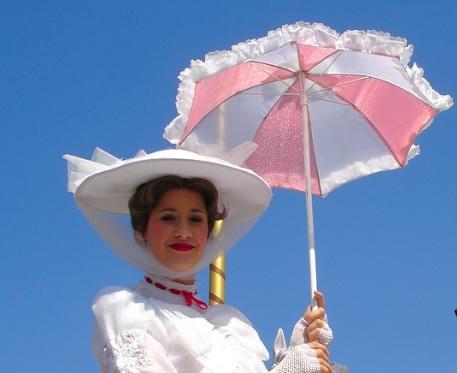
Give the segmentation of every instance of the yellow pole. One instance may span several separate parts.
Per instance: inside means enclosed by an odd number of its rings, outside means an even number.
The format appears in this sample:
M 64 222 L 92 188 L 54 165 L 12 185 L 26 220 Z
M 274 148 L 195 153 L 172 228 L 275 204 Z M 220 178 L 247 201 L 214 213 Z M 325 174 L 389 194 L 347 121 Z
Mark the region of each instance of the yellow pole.
M 210 265 L 209 293 L 209 305 L 225 304 L 225 262 L 225 255 L 221 255 L 213 261 Z M 211 233 L 211 238 L 217 237 L 221 231 L 223 224 L 223 220 L 217 220 Z
M 210 279 L 209 302 L 210 305 L 224 304 L 225 302 L 225 255 L 221 255 L 212 262 L 210 266 Z
M 212 262 L 210 266 L 209 291 L 209 305 L 225 304 L 225 287 L 226 275 L 225 277 L 226 264 L 225 255 L 221 255 Z M 219 145 L 222 150 L 225 151 L 225 131 L 224 102 L 219 107 L 218 129 L 219 135 Z M 214 239 L 220 232 L 224 221 L 216 221 L 215 226 L 211 234 Z

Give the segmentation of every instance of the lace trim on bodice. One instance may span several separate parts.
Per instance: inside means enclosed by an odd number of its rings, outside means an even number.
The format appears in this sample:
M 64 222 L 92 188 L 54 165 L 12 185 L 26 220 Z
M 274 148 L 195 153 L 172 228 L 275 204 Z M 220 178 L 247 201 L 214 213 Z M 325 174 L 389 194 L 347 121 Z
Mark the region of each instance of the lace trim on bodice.
M 104 347 L 102 353 L 103 357 L 104 373 L 117 373 L 120 371 L 127 373 L 139 373 L 145 369 L 153 365 L 153 361 L 149 353 L 144 347 L 145 331 L 140 329 L 123 330 L 114 340 L 112 340 Z

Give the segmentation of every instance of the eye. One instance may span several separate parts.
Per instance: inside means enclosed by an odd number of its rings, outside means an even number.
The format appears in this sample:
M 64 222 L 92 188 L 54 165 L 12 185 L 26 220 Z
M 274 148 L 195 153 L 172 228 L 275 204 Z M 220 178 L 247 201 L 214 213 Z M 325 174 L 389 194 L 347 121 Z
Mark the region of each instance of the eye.
M 202 223 L 204 221 L 204 217 L 201 215 L 193 215 L 189 217 L 189 221 L 193 223 Z
M 176 217 L 172 214 L 165 214 L 160 217 L 160 220 L 166 222 L 171 222 L 176 220 Z

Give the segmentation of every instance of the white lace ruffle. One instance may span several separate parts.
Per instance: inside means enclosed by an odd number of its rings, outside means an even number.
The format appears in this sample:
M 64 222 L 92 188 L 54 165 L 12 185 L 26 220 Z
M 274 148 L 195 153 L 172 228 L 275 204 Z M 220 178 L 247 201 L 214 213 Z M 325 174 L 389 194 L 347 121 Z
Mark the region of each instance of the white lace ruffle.
M 349 30 L 339 34 L 334 30 L 320 23 L 312 23 L 298 22 L 291 25 L 285 25 L 275 30 L 268 32 L 267 36 L 262 38 L 249 40 L 232 46 L 230 50 L 216 51 L 208 53 L 203 60 L 192 60 L 190 66 L 181 72 L 179 76 L 180 83 L 176 100 L 178 115 L 165 129 L 164 136 L 170 142 L 177 144 L 182 133 L 190 112 L 193 100 L 195 88 L 195 83 L 218 72 L 247 60 L 256 58 L 267 52 L 274 50 L 293 41 L 315 46 L 347 50 L 351 50 L 394 57 L 399 59 L 417 89 L 425 99 L 436 109 L 440 111 L 448 109 L 454 103 L 449 95 L 441 95 L 431 88 L 430 84 L 423 76 L 423 71 L 415 63 L 412 67 L 408 66 L 414 47 L 403 38 L 392 36 L 388 33 L 371 30 L 365 31 Z
M 120 372 L 127 373 L 139 373 L 150 368 L 153 364 L 153 360 L 149 352 L 144 347 L 145 331 L 140 329 L 123 330 L 114 340 L 109 341 L 108 345 L 104 347 L 102 351 L 103 371 L 109 373 L 116 373 Z

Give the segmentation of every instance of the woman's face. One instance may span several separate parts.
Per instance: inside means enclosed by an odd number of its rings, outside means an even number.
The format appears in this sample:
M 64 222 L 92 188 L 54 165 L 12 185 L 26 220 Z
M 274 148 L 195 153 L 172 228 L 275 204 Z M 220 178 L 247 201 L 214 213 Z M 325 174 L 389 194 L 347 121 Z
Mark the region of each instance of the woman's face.
M 147 227 L 143 236 L 150 251 L 161 264 L 174 271 L 183 272 L 193 267 L 200 259 L 204 252 L 208 237 L 208 229 L 207 212 L 201 195 L 195 192 L 185 189 L 172 189 L 164 194 L 150 213 Z

